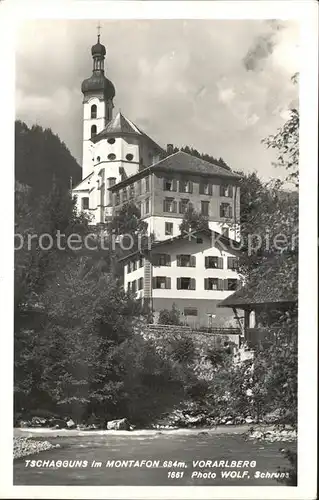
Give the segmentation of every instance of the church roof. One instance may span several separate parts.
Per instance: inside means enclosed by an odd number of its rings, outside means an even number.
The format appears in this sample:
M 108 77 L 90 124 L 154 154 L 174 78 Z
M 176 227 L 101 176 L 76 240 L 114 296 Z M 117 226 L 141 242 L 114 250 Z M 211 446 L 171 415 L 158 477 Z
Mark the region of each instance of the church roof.
M 128 135 L 135 135 L 144 137 L 155 145 L 157 149 L 162 150 L 162 148 L 156 143 L 140 129 L 131 121 L 127 118 L 119 111 L 116 116 L 112 119 L 100 133 L 91 138 L 91 142 L 95 143 L 106 137 L 117 134 Z
M 90 174 L 83 179 L 74 187 L 72 188 L 73 192 L 74 190 L 79 191 L 89 190 L 91 188 L 90 183 L 92 175 L 93 177 L 93 172 L 90 173 Z

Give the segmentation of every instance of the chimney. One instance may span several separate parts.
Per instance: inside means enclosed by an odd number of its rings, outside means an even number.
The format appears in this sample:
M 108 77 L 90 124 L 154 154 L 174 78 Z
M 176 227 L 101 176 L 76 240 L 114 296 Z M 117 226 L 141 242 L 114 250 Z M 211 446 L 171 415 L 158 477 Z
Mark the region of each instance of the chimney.
M 167 144 L 167 151 L 168 155 L 172 155 L 174 151 L 174 145 L 172 144 Z

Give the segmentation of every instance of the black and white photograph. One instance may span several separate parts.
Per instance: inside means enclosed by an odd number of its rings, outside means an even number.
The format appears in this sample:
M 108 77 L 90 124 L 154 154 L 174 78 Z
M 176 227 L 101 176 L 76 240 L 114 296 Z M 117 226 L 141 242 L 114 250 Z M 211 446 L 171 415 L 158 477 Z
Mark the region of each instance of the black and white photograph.
M 10 497 L 31 498 L 53 497 L 56 487 L 95 487 L 104 487 L 101 498 L 143 498 L 257 498 L 290 498 L 315 499 L 313 449 L 305 462 L 304 450 L 315 437 L 306 436 L 314 421 L 309 407 L 316 397 L 300 379 L 309 359 L 308 374 L 315 374 L 316 310 L 312 309 L 317 290 L 308 288 L 309 302 L 303 292 L 310 280 L 316 285 L 314 188 L 309 187 L 307 230 L 307 199 L 306 184 L 316 183 L 316 158 L 301 159 L 312 148 L 303 146 L 300 128 L 317 128 L 315 120 L 303 125 L 303 93 L 311 95 L 313 84 L 304 83 L 303 16 L 272 16 L 270 3 L 268 16 L 212 16 L 213 2 L 197 2 L 201 13 L 207 3 L 211 15 L 187 15 L 187 2 L 93 2 L 87 16 L 51 15 L 20 17 L 15 28 L 14 43 L 12 204 L 14 213 L 9 241 L 14 237 L 12 264 L 12 360 L 7 366 L 12 375 L 10 412 L 11 455 L 5 456 L 13 487 Z M 164 15 L 146 15 L 143 6 L 160 3 Z M 119 3 L 138 10 L 119 16 Z M 176 4 L 184 4 L 171 19 L 167 16 Z M 122 496 L 109 487 L 124 487 Z M 246 8 L 256 2 L 235 2 Z M 79 489 L 76 498 L 90 496 Z M 233 2 L 215 2 L 223 8 Z M 11 267 L 3 261 L 6 276 Z

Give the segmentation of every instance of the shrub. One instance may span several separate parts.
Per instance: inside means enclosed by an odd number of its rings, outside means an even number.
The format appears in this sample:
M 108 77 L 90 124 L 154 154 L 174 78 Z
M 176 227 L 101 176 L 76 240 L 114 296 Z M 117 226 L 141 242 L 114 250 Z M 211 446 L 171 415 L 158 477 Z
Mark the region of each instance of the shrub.
M 170 310 L 164 309 L 160 311 L 159 316 L 159 323 L 165 325 L 179 325 L 180 323 L 180 312 L 176 307 L 174 303 L 173 302 L 172 309 Z

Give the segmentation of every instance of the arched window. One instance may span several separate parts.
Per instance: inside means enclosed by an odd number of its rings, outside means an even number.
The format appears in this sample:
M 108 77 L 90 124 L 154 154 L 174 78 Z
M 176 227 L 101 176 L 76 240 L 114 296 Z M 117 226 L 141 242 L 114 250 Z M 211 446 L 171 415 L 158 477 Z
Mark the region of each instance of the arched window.
M 97 107 L 94 103 L 91 107 L 91 119 L 96 119 L 97 115 Z
M 92 125 L 91 130 L 91 137 L 95 136 L 97 132 L 97 128 L 96 125 Z

